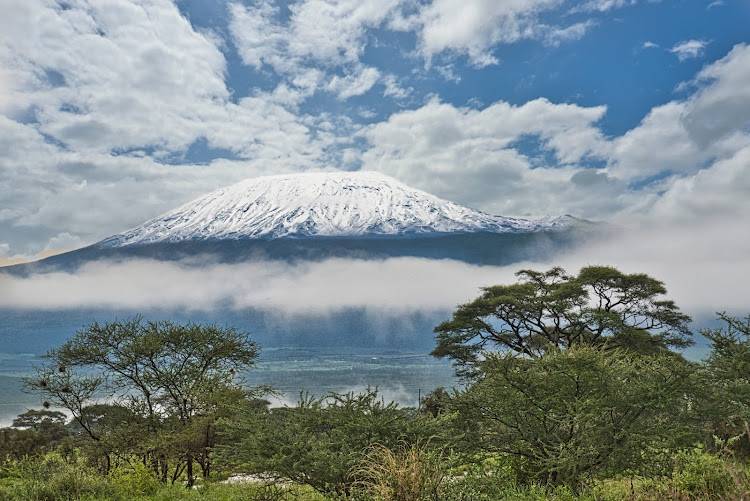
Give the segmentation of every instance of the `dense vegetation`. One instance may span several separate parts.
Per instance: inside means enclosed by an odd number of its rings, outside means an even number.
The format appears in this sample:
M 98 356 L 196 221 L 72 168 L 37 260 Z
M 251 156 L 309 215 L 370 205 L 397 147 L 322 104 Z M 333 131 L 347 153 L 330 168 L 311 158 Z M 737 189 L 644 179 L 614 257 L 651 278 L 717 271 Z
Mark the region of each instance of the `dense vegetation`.
M 597 265 L 572 276 L 557 268 L 544 272 L 521 270 L 517 284 L 488 287 L 478 299 L 458 307 L 452 319 L 438 326 L 435 356 L 452 358 L 465 384 L 459 389 L 433 391 L 415 410 L 384 401 L 376 390 L 319 397 L 302 394 L 296 407 L 271 408 L 264 396 L 270 388 L 249 387 L 241 376 L 256 362 L 259 350 L 248 334 L 227 327 L 134 320 L 86 326 L 61 346 L 49 352 L 35 375 L 25 380 L 26 389 L 42 396 L 44 408 L 21 413 L 9 428 L 0 429 L 0 499 L 89 499 L 406 500 L 589 499 L 750 499 L 750 321 L 720 314 L 722 327 L 701 332 L 711 343 L 704 363 L 689 362 L 672 349 L 690 345 L 689 319 L 668 299 L 663 283 L 644 274 L 628 274 Z

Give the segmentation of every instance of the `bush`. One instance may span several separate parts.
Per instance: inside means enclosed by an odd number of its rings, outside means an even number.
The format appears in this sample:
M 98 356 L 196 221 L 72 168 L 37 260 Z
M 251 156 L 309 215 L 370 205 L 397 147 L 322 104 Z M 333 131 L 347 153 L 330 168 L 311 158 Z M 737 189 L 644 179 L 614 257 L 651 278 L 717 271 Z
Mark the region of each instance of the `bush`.
M 473 453 L 480 451 L 503 454 L 513 458 L 519 482 L 563 485 L 574 485 L 631 471 L 646 475 L 669 474 L 671 469 L 670 453 L 692 443 L 699 436 L 693 425 L 688 397 L 694 386 L 694 370 L 690 364 L 674 355 L 645 356 L 623 351 L 581 346 L 562 351 L 553 351 L 538 359 L 507 355 L 489 354 L 481 365 L 484 375 L 456 399 L 460 431 L 463 435 L 460 443 Z
M 158 491 L 161 485 L 154 475 L 152 470 L 138 461 L 129 468 L 121 468 L 113 471 L 110 475 L 112 482 L 119 492 L 130 496 L 153 495 Z
M 86 496 L 95 499 L 125 499 L 118 494 L 116 486 L 111 483 L 108 478 L 99 475 L 94 471 L 79 465 L 69 465 L 57 456 L 49 455 L 43 459 L 39 458 L 30 458 L 14 462 L 7 467 L 5 481 L 8 487 L 0 490 L 0 500 L 25 500 L 50 501 L 76 499 Z
M 342 496 L 350 494 L 355 481 L 350 472 L 364 457 L 368 449 L 376 444 L 395 447 L 403 440 L 415 442 L 433 435 L 433 425 L 437 420 L 422 416 L 414 417 L 413 413 L 400 409 L 394 402 L 386 403 L 375 390 L 369 388 L 363 393 L 333 394 L 326 398 L 301 397 L 295 408 L 278 408 L 266 413 L 249 414 L 241 425 L 228 428 L 226 442 L 233 444 L 219 449 L 218 459 L 228 468 L 254 474 L 264 474 L 271 472 L 279 478 L 311 486 L 320 492 Z
M 709 454 L 699 450 L 681 452 L 676 457 L 676 470 L 673 478 L 676 492 L 692 496 L 706 496 L 726 498 L 730 493 L 735 494 L 737 486 L 728 469 L 729 464 L 715 455 Z

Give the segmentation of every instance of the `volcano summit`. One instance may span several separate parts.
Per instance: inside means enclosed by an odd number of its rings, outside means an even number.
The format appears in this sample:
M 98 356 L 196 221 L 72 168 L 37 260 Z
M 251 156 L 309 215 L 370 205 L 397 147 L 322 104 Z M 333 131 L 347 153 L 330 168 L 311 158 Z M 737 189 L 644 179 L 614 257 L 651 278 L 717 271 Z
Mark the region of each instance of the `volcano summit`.
M 467 208 L 412 188 L 382 174 L 371 172 L 337 172 L 333 173 L 311 173 L 271 176 L 245 180 L 231 186 L 215 191 L 128 231 L 108 238 L 98 244 L 103 247 L 118 247 L 191 241 L 325 237 L 404 237 L 486 232 L 493 233 L 512 233 L 553 230 L 568 227 L 577 220 L 570 216 L 529 220 L 495 216 Z
M 248 179 L 210 193 L 130 230 L 109 237 L 91 246 L 27 265 L 15 266 L 13 271 L 30 272 L 75 268 L 89 261 L 107 258 L 123 259 L 132 257 L 165 260 L 178 260 L 199 255 L 223 262 L 240 262 L 252 259 L 319 260 L 331 257 L 350 257 L 365 259 L 405 256 L 460 260 L 478 264 L 507 264 L 523 260 L 545 258 L 580 241 L 596 225 L 569 215 L 530 220 L 492 215 L 461 206 L 408 186 L 382 174 L 371 172 L 333 172 L 280 175 Z

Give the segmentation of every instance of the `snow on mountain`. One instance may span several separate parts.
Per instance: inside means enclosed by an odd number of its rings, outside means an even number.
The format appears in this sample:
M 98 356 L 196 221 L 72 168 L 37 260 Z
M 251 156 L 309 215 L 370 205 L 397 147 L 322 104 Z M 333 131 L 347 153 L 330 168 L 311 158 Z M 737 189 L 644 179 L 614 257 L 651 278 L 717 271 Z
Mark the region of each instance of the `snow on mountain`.
M 337 172 L 281 175 L 248 179 L 208 194 L 128 231 L 108 238 L 99 243 L 102 248 L 190 241 L 244 239 L 272 239 L 284 237 L 364 237 L 422 235 L 456 233 L 490 232 L 497 233 L 542 231 L 566 228 L 580 220 L 568 215 L 530 220 L 491 215 L 464 207 L 410 187 L 382 174 L 371 172 Z

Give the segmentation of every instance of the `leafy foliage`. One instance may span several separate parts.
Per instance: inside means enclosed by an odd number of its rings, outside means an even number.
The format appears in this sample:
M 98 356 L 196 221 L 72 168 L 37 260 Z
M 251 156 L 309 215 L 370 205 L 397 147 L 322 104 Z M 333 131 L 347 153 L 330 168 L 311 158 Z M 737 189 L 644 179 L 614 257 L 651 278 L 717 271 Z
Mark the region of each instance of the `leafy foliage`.
M 746 457 L 750 455 L 750 316 L 743 320 L 720 313 L 719 317 L 725 325 L 721 328 L 704 330 L 700 333 L 710 340 L 710 354 L 707 360 L 706 367 L 712 390 L 707 399 L 705 412 L 718 424 L 716 433 L 723 436 L 723 440 L 732 440 L 732 449 L 736 452 L 742 452 Z
M 627 275 L 608 267 L 586 267 L 574 278 L 557 267 L 546 272 L 522 271 L 517 285 L 489 287 L 479 299 L 458 308 L 452 321 L 439 325 L 435 355 L 453 357 L 466 378 L 463 390 L 437 388 L 414 410 L 383 401 L 376 389 L 317 398 L 302 393 L 296 407 L 273 408 L 236 375 L 254 363 L 259 350 L 246 334 L 222 327 L 133 320 L 85 327 L 65 344 L 47 354 L 45 363 L 24 385 L 44 397 L 44 410 L 27 410 L 0 432 L 0 499 L 195 499 L 405 501 L 561 500 L 746 499 L 750 496 L 750 372 L 750 321 L 719 314 L 723 327 L 701 332 L 712 342 L 710 355 L 704 364 L 689 363 L 668 348 L 688 344 L 687 319 L 671 301 L 663 300 L 664 284 L 642 274 Z M 261 482 L 243 485 L 214 484 L 214 480 L 236 473 Z M 66 416 L 50 407 L 63 406 L 74 418 L 66 424 Z M 203 478 L 197 480 L 193 465 L 199 465 Z
M 477 375 L 476 366 L 484 350 L 503 349 L 537 359 L 551 349 L 565 349 L 581 344 L 623 347 L 641 352 L 663 351 L 670 347 L 683 347 L 690 344 L 689 317 L 681 313 L 674 302 L 660 298 L 666 293 L 665 284 L 644 274 L 625 274 L 606 266 L 583 267 L 577 276 L 568 275 L 562 268 L 556 267 L 544 272 L 522 270 L 518 272 L 519 283 L 485 287 L 483 295 L 469 303 L 458 307 L 452 319 L 435 327 L 437 344 L 432 354 L 438 357 L 449 357 L 455 361 L 459 374 L 472 377 Z
M 253 364 L 260 351 L 247 334 L 215 325 L 177 324 L 169 322 L 149 322 L 137 317 L 131 320 L 86 326 L 60 347 L 46 354 L 46 364 L 38 368 L 36 377 L 25 379 L 25 387 L 40 393 L 53 403 L 70 411 L 77 424 L 96 444 L 92 447 L 103 460 L 99 466 L 108 472 L 113 458 L 128 462 L 133 454 L 149 464 L 162 481 L 175 480 L 185 471 L 189 486 L 194 482 L 193 463 L 198 462 L 205 478 L 211 473 L 211 452 L 215 444 L 215 421 L 231 410 L 229 403 L 244 399 L 245 394 L 235 374 Z M 111 405 L 93 405 L 97 398 L 106 398 L 117 403 Z
M 639 474 L 660 474 L 671 469 L 670 453 L 700 437 L 689 425 L 690 393 L 694 380 L 692 367 L 675 355 L 645 356 L 620 350 L 616 351 L 583 346 L 549 353 L 538 359 L 526 358 L 514 354 L 490 355 L 481 365 L 483 376 L 458 398 L 457 404 L 464 431 L 463 441 L 470 449 L 501 453 L 512 458 L 520 480 L 575 484 L 591 477 L 632 472 Z
M 392 402 L 386 403 L 379 396 L 377 390 L 369 388 L 361 393 L 333 394 L 326 398 L 316 398 L 302 394 L 296 408 L 276 408 L 264 413 L 246 415 L 245 422 L 229 431 L 235 438 L 230 446 L 222 448 L 222 456 L 230 463 L 241 466 L 251 473 L 265 473 L 311 486 L 322 493 L 350 494 L 355 479 L 350 472 L 364 457 L 368 449 L 377 445 L 394 448 L 402 440 L 412 442 L 431 435 L 433 421 L 417 417 Z

